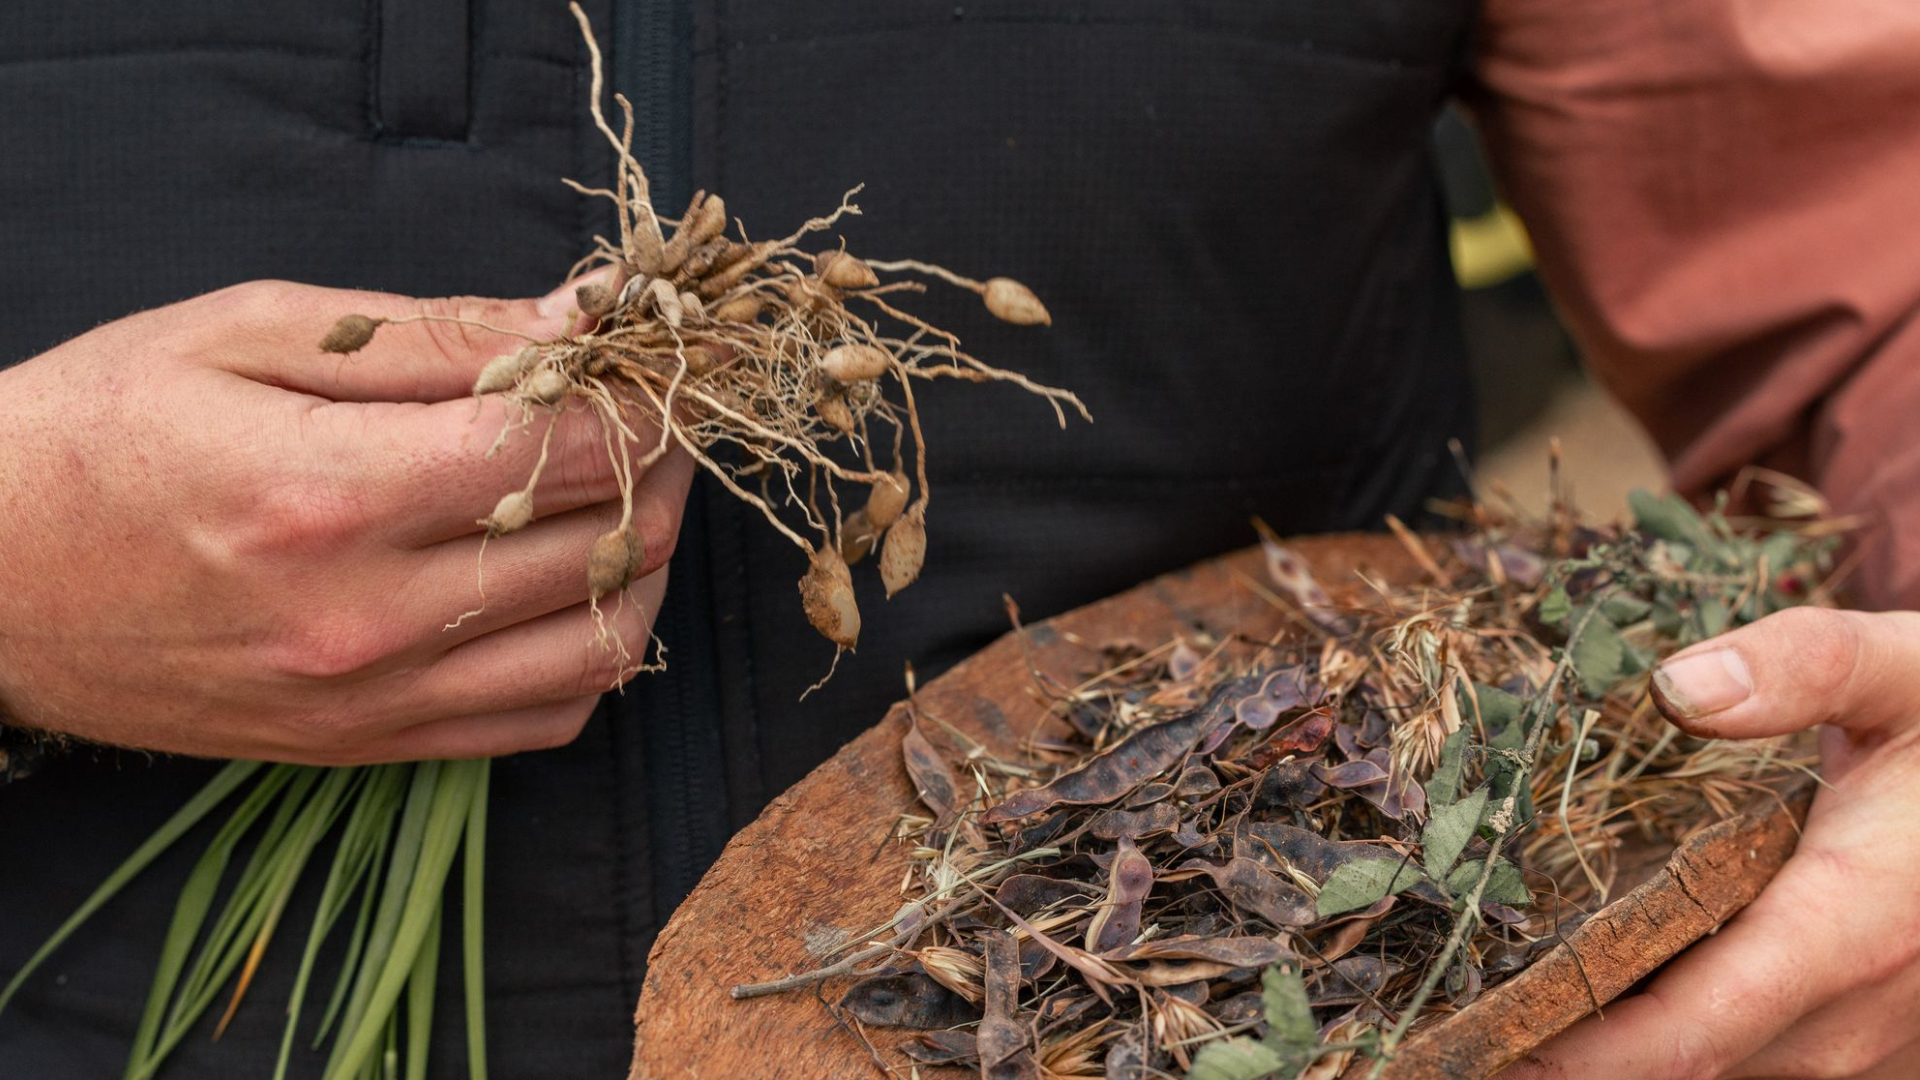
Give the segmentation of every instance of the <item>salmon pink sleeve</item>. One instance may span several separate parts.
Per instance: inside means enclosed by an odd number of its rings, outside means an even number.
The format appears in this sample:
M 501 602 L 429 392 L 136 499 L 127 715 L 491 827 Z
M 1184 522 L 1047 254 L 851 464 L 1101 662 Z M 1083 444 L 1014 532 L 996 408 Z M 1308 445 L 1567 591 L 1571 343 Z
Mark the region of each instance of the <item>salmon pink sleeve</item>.
M 1839 510 L 1867 515 L 1856 590 L 1871 607 L 1920 607 L 1920 183 L 1920 4 L 1909 0 L 1484 0 L 1471 101 L 1505 193 L 1528 226 L 1545 277 L 1597 375 L 1644 423 L 1671 462 L 1676 489 L 1699 496 L 1728 483 L 1744 464 L 1763 464 L 1813 480 Z

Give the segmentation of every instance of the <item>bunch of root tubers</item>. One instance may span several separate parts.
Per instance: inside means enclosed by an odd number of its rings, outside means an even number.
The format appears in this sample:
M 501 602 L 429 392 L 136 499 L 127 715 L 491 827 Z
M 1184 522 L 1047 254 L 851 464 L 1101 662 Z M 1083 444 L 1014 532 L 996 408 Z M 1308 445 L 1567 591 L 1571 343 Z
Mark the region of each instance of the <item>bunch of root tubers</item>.
M 645 172 L 632 155 L 633 109 L 617 94 L 625 129 L 617 134 L 601 109 L 601 58 L 585 18 L 575 5 L 593 62 L 593 117 L 618 159 L 613 190 L 568 183 L 580 193 L 610 199 L 618 209 L 619 243 L 601 237 L 573 273 L 601 270 L 577 288 L 575 332 L 552 341 L 535 341 L 484 366 L 473 393 L 505 395 L 518 411 L 500 438 L 553 418 L 577 400 L 594 411 L 603 427 L 610 461 L 625 489 L 622 523 L 594 544 L 587 564 L 589 595 L 596 602 L 625 588 L 645 560 L 644 544 L 631 524 L 634 480 L 677 445 L 806 554 L 809 566 L 799 585 L 805 616 L 839 650 L 854 649 L 862 626 L 849 567 L 875 552 L 888 597 L 916 580 L 926 559 L 930 492 L 915 381 L 1009 382 L 1043 397 L 1064 427 L 1067 407 L 1090 419 L 1075 395 L 987 365 L 962 350 L 958 338 L 895 306 L 900 295 L 925 291 L 916 274 L 977 292 L 992 315 L 1018 325 L 1046 325 L 1051 317 L 1030 289 L 1006 277 L 979 282 L 926 263 L 863 261 L 836 244 L 808 244 L 844 216 L 859 213 L 850 191 L 839 207 L 782 238 L 754 241 L 738 223 L 730 236 L 726 203 L 716 194 L 697 192 L 677 220 L 657 215 Z M 483 524 L 491 538 L 514 532 L 532 521 L 544 452 L 523 489 L 505 495 Z M 348 314 L 319 345 L 328 352 L 350 353 L 370 341 L 382 321 Z

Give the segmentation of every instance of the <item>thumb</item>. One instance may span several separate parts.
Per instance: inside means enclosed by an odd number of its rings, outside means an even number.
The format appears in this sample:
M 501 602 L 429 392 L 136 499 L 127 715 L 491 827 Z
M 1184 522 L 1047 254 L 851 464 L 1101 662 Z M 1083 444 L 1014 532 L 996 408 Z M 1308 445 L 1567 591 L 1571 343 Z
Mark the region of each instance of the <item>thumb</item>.
M 1669 720 L 1693 735 L 1715 738 L 1755 738 L 1787 733 L 1825 723 L 1859 732 L 1909 723 L 1920 700 L 1920 614 L 1901 612 L 1873 614 L 1802 607 L 1780 612 L 1677 653 L 1655 667 L 1651 677 L 1652 699 Z

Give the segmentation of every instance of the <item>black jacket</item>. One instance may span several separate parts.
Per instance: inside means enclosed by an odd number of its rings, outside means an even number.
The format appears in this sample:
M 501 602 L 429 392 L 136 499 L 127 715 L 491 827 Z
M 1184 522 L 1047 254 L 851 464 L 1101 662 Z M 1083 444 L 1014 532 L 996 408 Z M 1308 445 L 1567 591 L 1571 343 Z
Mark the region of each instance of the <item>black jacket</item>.
M 1249 541 L 1251 513 L 1288 532 L 1367 527 L 1452 484 L 1445 440 L 1469 433 L 1470 398 L 1428 135 L 1471 26 L 1468 0 L 1194 0 L 886 0 L 588 1 L 611 52 L 612 80 L 640 110 L 639 149 L 663 204 L 677 210 L 693 185 L 720 192 L 750 228 L 785 231 L 866 183 L 845 233 L 854 252 L 1021 278 L 1046 299 L 1055 324 L 1044 332 L 995 324 L 970 296 L 931 293 L 918 308 L 985 358 L 1079 392 L 1097 419 L 1059 432 L 1043 405 L 1005 388 L 940 385 L 925 395 L 935 500 L 926 576 L 891 603 L 863 576 L 864 637 L 825 692 L 797 701 L 831 657 L 799 613 L 797 552 L 717 490 L 696 484 L 659 629 L 673 666 L 610 698 L 575 746 L 501 761 L 496 768 L 489 920 L 493 1047 L 497 1076 L 617 1075 L 628 1062 L 628 1020 L 652 937 L 734 828 L 885 711 L 908 659 L 929 677 L 1003 630 L 1002 592 L 1043 616 Z M 611 174 L 603 144 L 586 119 L 586 54 L 561 0 L 290 0 L 256 3 L 13 0 L 0 15 L 0 201 L 9 243 L 0 264 L 0 362 L 26 358 L 102 321 L 249 278 L 275 277 L 420 295 L 544 293 L 611 223 L 604 204 L 574 196 L 558 177 L 598 184 Z M 98 751 L 64 759 L 0 791 L 0 975 L 8 972 L 209 771 L 205 764 Z M 167 859 L 69 945 L 0 1022 L 0 1076 L 107 1076 L 119 1068 L 189 851 Z M 223 1044 L 190 1041 L 172 1075 L 257 1076 L 271 1059 L 297 944 L 282 944 Z M 455 1008 L 437 1072 L 460 1068 Z

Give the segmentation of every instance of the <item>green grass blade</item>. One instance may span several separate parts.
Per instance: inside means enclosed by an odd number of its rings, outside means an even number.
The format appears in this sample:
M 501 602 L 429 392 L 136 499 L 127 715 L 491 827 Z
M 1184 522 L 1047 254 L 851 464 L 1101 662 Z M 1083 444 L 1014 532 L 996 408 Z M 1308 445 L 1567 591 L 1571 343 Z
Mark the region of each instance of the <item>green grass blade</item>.
M 4 1009 L 24 983 L 66 939 L 175 842 L 211 812 L 260 768 L 260 762 L 238 761 L 228 764 L 124 861 L 41 946 L 0 992 L 0 1012 Z
M 284 840 L 322 770 L 301 766 L 280 766 L 289 770 L 290 778 L 270 820 L 242 868 L 225 905 L 180 986 L 179 993 L 167 1018 L 167 1027 L 177 1026 L 187 1002 L 201 997 L 216 970 L 255 909 L 283 849 Z
M 397 800 L 388 798 L 388 767 L 378 766 L 362 770 L 363 781 L 352 799 L 353 807 L 344 825 L 300 963 L 287 1008 L 287 1020 L 272 1080 L 285 1080 L 300 1015 L 303 1008 L 319 950 L 355 892 L 370 875 L 378 848 L 378 838 L 373 831 L 390 828 L 391 816 L 398 806 Z M 358 953 L 351 949 L 342 964 L 349 970 Z
M 245 918 L 234 925 L 234 931 L 204 982 L 190 992 L 183 990 L 174 1014 L 144 1062 L 136 1080 L 150 1078 L 218 997 L 221 988 L 244 961 L 256 962 L 265 949 L 314 849 L 333 824 L 356 780 L 356 769 L 313 770 L 290 785 L 281 805 L 295 803 L 310 786 L 314 792 L 272 841 L 273 848 L 263 865 L 260 885 L 254 890 Z M 248 977 L 243 976 L 242 987 L 236 989 L 235 1007 Z M 317 778 L 317 785 L 305 781 Z
M 380 871 L 384 867 L 391 844 L 391 833 L 384 831 L 377 836 L 376 848 L 366 877 L 358 915 L 333 991 L 311 1047 L 316 1050 L 322 1045 L 340 1014 L 364 957 L 364 946 L 369 933 L 373 915 L 377 907 L 382 878 Z
M 404 912 L 375 984 L 365 1002 L 365 1019 L 347 1042 L 341 1058 L 330 1066 L 328 1077 L 337 1078 L 354 1074 L 378 1049 L 379 1031 L 364 1021 L 390 1018 L 428 927 L 442 905 L 446 881 L 453 860 L 458 851 L 477 776 L 473 762 L 451 762 L 436 789 L 415 874 L 405 899 Z
M 394 835 L 393 851 L 378 907 L 362 955 L 376 963 L 361 963 L 340 1022 L 340 1029 L 325 1072 L 327 1078 L 351 1074 L 352 1070 L 342 1070 L 341 1062 L 350 1044 L 368 1044 L 378 1037 L 379 1016 L 371 1013 L 372 1024 L 365 1023 L 370 1017 L 367 1006 L 384 963 L 390 962 L 395 935 L 400 926 L 428 832 L 429 818 L 442 782 L 443 763 L 435 761 L 414 765 L 400 824 Z
M 432 1023 L 443 916 L 443 909 L 436 908 L 408 979 L 407 992 L 406 1080 L 427 1080 L 427 1067 L 431 1043 Z
M 463 955 L 467 1041 L 470 1080 L 487 1080 L 484 971 L 484 888 L 487 818 L 491 761 L 481 761 L 467 820 L 464 844 Z
M 161 954 L 136 1033 L 125 1075 L 132 1076 L 140 1070 L 156 1039 L 168 1005 L 194 943 L 199 935 L 234 847 L 292 778 L 292 766 L 272 766 L 240 803 L 197 862 L 179 896 L 163 944 Z

